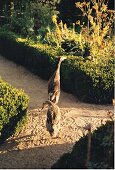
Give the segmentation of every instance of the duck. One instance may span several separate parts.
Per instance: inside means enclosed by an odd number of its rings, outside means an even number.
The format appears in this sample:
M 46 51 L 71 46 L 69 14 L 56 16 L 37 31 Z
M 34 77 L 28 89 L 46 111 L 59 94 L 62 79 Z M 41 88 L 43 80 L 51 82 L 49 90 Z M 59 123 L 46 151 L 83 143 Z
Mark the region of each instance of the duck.
M 47 108 L 47 115 L 46 124 L 46 128 L 50 135 L 50 136 L 55 138 L 55 136 L 56 138 L 60 129 L 60 125 L 61 115 L 60 108 L 57 106 L 58 105 L 49 100 L 48 100 L 46 101 L 42 104 L 42 108 L 41 110 L 43 110 L 45 108 Z
M 68 58 L 64 57 L 66 56 L 62 56 L 60 57 L 59 58 L 58 65 L 56 70 L 52 76 L 48 81 L 48 100 L 49 100 L 56 104 L 58 103 L 60 95 L 60 69 L 62 61 L 63 61 Z

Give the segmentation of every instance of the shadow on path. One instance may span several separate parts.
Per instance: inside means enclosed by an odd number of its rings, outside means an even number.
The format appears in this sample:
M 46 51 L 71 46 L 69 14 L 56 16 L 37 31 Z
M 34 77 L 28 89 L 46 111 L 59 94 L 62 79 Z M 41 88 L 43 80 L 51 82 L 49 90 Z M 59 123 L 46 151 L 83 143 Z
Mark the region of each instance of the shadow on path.
M 72 143 L 58 144 L 48 146 L 40 147 L 37 146 L 37 147 L 21 150 L 17 150 L 13 149 L 18 143 L 15 141 L 14 141 L 10 143 L 7 149 L 7 151 L 3 150 L 2 149 L 2 147 L 1 147 L 2 153 L 0 153 L 0 168 L 3 169 L 18 169 L 22 168 L 29 169 L 38 169 L 47 168 L 51 168 L 51 165 L 57 161 L 62 154 L 68 152 L 69 150 L 73 145 Z M 52 156 L 55 155 L 54 157 Z

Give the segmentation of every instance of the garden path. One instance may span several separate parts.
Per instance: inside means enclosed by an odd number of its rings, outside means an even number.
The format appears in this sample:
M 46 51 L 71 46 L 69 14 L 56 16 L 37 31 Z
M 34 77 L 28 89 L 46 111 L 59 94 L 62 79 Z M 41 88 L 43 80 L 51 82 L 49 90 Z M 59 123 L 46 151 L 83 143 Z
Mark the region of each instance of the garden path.
M 18 169 L 23 168 L 31 169 L 31 168 L 35 169 L 44 168 L 50 168 L 53 163 L 56 162 L 63 153 L 70 152 L 75 142 L 81 138 L 85 132 L 83 129 L 87 124 L 91 124 L 93 130 L 100 126 L 103 122 L 103 124 L 109 119 L 110 119 L 107 115 L 107 111 L 113 111 L 113 105 L 99 105 L 89 104 L 83 103 L 77 100 L 73 95 L 65 93 L 66 92 L 61 91 L 61 95 L 59 103 L 59 107 L 61 108 L 62 117 L 61 122 L 61 129 L 59 133 L 59 137 L 54 139 L 51 138 L 46 130 L 45 125 L 46 115 L 46 111 L 40 112 L 41 107 L 43 102 L 47 99 L 47 82 L 34 75 L 24 68 L 0 56 L 0 74 L 4 80 L 11 84 L 17 88 L 22 89 L 30 96 L 30 100 L 28 117 L 28 121 L 27 123 L 20 133 L 8 139 L 0 148 L 0 169 L 8 168 L 6 169 L 14 168 Z

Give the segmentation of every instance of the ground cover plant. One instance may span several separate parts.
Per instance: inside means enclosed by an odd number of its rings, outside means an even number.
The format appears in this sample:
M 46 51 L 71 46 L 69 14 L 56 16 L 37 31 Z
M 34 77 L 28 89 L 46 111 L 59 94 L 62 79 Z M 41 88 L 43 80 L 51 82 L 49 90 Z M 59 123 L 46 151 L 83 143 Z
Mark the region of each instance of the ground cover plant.
M 24 90 L 19 90 L 13 87 L 6 82 L 4 81 L 0 78 L 0 143 L 4 142 L 6 139 L 12 135 L 17 132 L 17 133 L 21 130 L 22 126 L 27 119 L 27 109 L 29 101 L 29 97 L 22 91 Z

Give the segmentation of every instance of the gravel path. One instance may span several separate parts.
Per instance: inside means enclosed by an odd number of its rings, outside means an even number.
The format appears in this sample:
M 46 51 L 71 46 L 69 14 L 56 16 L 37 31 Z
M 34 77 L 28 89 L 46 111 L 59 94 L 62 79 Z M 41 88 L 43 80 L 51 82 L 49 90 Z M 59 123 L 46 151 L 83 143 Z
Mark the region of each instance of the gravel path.
M 8 169 L 12 168 L 21 169 L 25 168 L 29 169 L 33 168 L 34 169 L 50 168 L 53 163 L 56 162 L 63 153 L 70 152 L 75 142 L 82 136 L 86 133 L 83 128 L 90 123 L 92 127 L 92 131 L 106 122 L 110 118 L 106 115 L 108 111 L 113 111 L 113 105 L 99 105 L 89 104 L 83 103 L 77 100 L 73 95 L 65 93 L 66 92 L 61 91 L 61 95 L 59 103 L 59 108 L 60 106 L 62 116 L 61 123 L 61 129 L 59 133 L 59 137 L 54 139 L 51 138 L 46 130 L 45 126 L 46 116 L 46 111 L 42 112 L 38 111 L 41 107 L 43 102 L 47 99 L 47 82 L 32 74 L 24 68 L 0 56 L 0 74 L 4 80 L 8 82 L 14 86 L 19 89 L 23 89 L 30 97 L 29 111 L 28 116 L 28 122 L 19 134 L 12 137 L 7 140 L 0 148 L 0 169 L 6 168 Z

